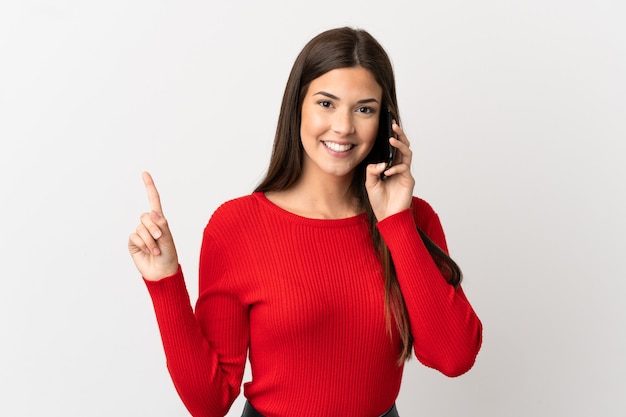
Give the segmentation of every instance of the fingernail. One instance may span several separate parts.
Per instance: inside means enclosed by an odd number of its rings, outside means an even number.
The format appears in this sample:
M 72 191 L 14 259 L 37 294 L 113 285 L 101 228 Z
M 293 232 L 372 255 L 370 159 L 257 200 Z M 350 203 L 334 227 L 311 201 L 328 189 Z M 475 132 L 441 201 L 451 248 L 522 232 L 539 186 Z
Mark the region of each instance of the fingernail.
M 152 235 L 154 239 L 157 239 L 161 237 L 162 235 L 161 231 L 160 230 L 156 230 L 154 231 L 153 231 Z
M 160 253 L 160 251 L 158 247 L 154 247 L 152 251 L 154 255 L 159 255 Z
M 386 165 L 386 163 L 382 162 L 378 164 L 377 165 L 377 169 L 383 169 Z

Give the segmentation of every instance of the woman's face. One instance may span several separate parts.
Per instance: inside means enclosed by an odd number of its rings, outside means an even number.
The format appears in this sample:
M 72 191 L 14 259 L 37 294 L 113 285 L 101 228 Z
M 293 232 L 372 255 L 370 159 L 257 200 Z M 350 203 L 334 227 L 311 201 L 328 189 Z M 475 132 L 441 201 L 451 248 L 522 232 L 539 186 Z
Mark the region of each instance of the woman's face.
M 382 89 L 370 72 L 362 67 L 351 67 L 332 70 L 313 80 L 310 84 L 303 101 L 300 134 L 304 150 L 303 175 L 323 175 L 341 177 L 351 177 L 356 166 L 366 158 L 373 146 L 377 136 L 382 97 Z

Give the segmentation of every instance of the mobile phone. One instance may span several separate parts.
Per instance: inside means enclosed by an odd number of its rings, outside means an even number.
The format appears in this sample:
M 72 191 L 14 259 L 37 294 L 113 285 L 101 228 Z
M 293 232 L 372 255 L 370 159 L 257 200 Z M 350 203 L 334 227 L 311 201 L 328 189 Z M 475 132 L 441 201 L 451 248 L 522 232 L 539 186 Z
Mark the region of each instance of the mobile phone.
M 386 118 L 387 130 L 387 134 L 386 139 L 388 147 L 388 155 L 387 155 L 385 171 L 390 168 L 393 164 L 396 154 L 396 148 L 394 147 L 388 142 L 390 137 L 395 137 L 395 133 L 393 131 L 392 126 L 393 120 L 393 116 L 390 110 L 388 108 Z M 383 181 L 387 178 L 384 174 L 384 170 L 380 175 L 380 177 Z

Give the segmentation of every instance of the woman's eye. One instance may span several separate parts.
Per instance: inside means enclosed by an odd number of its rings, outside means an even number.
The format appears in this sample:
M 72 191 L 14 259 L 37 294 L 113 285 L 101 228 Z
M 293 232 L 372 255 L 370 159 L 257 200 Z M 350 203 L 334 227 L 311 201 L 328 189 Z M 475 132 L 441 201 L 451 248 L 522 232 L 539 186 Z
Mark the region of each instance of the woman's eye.
M 358 107 L 358 112 L 366 114 L 369 114 L 374 113 L 374 109 L 370 107 L 360 107 L 359 109 Z
M 332 106 L 331 102 L 326 100 L 321 100 L 323 101 L 319 101 L 318 104 L 323 107 L 328 108 Z

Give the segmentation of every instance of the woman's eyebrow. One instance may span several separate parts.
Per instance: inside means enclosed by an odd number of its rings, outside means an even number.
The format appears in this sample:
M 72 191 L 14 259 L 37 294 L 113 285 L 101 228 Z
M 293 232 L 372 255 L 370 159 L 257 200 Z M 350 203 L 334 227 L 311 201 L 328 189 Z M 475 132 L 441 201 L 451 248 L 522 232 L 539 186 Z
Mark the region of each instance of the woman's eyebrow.
M 313 95 L 313 96 L 317 95 L 321 95 L 338 101 L 342 99 L 330 93 L 324 91 L 320 91 L 314 94 Z M 365 99 L 362 99 L 357 101 L 358 104 L 362 104 L 369 103 L 373 102 L 378 103 L 378 100 L 374 98 L 369 98 Z

